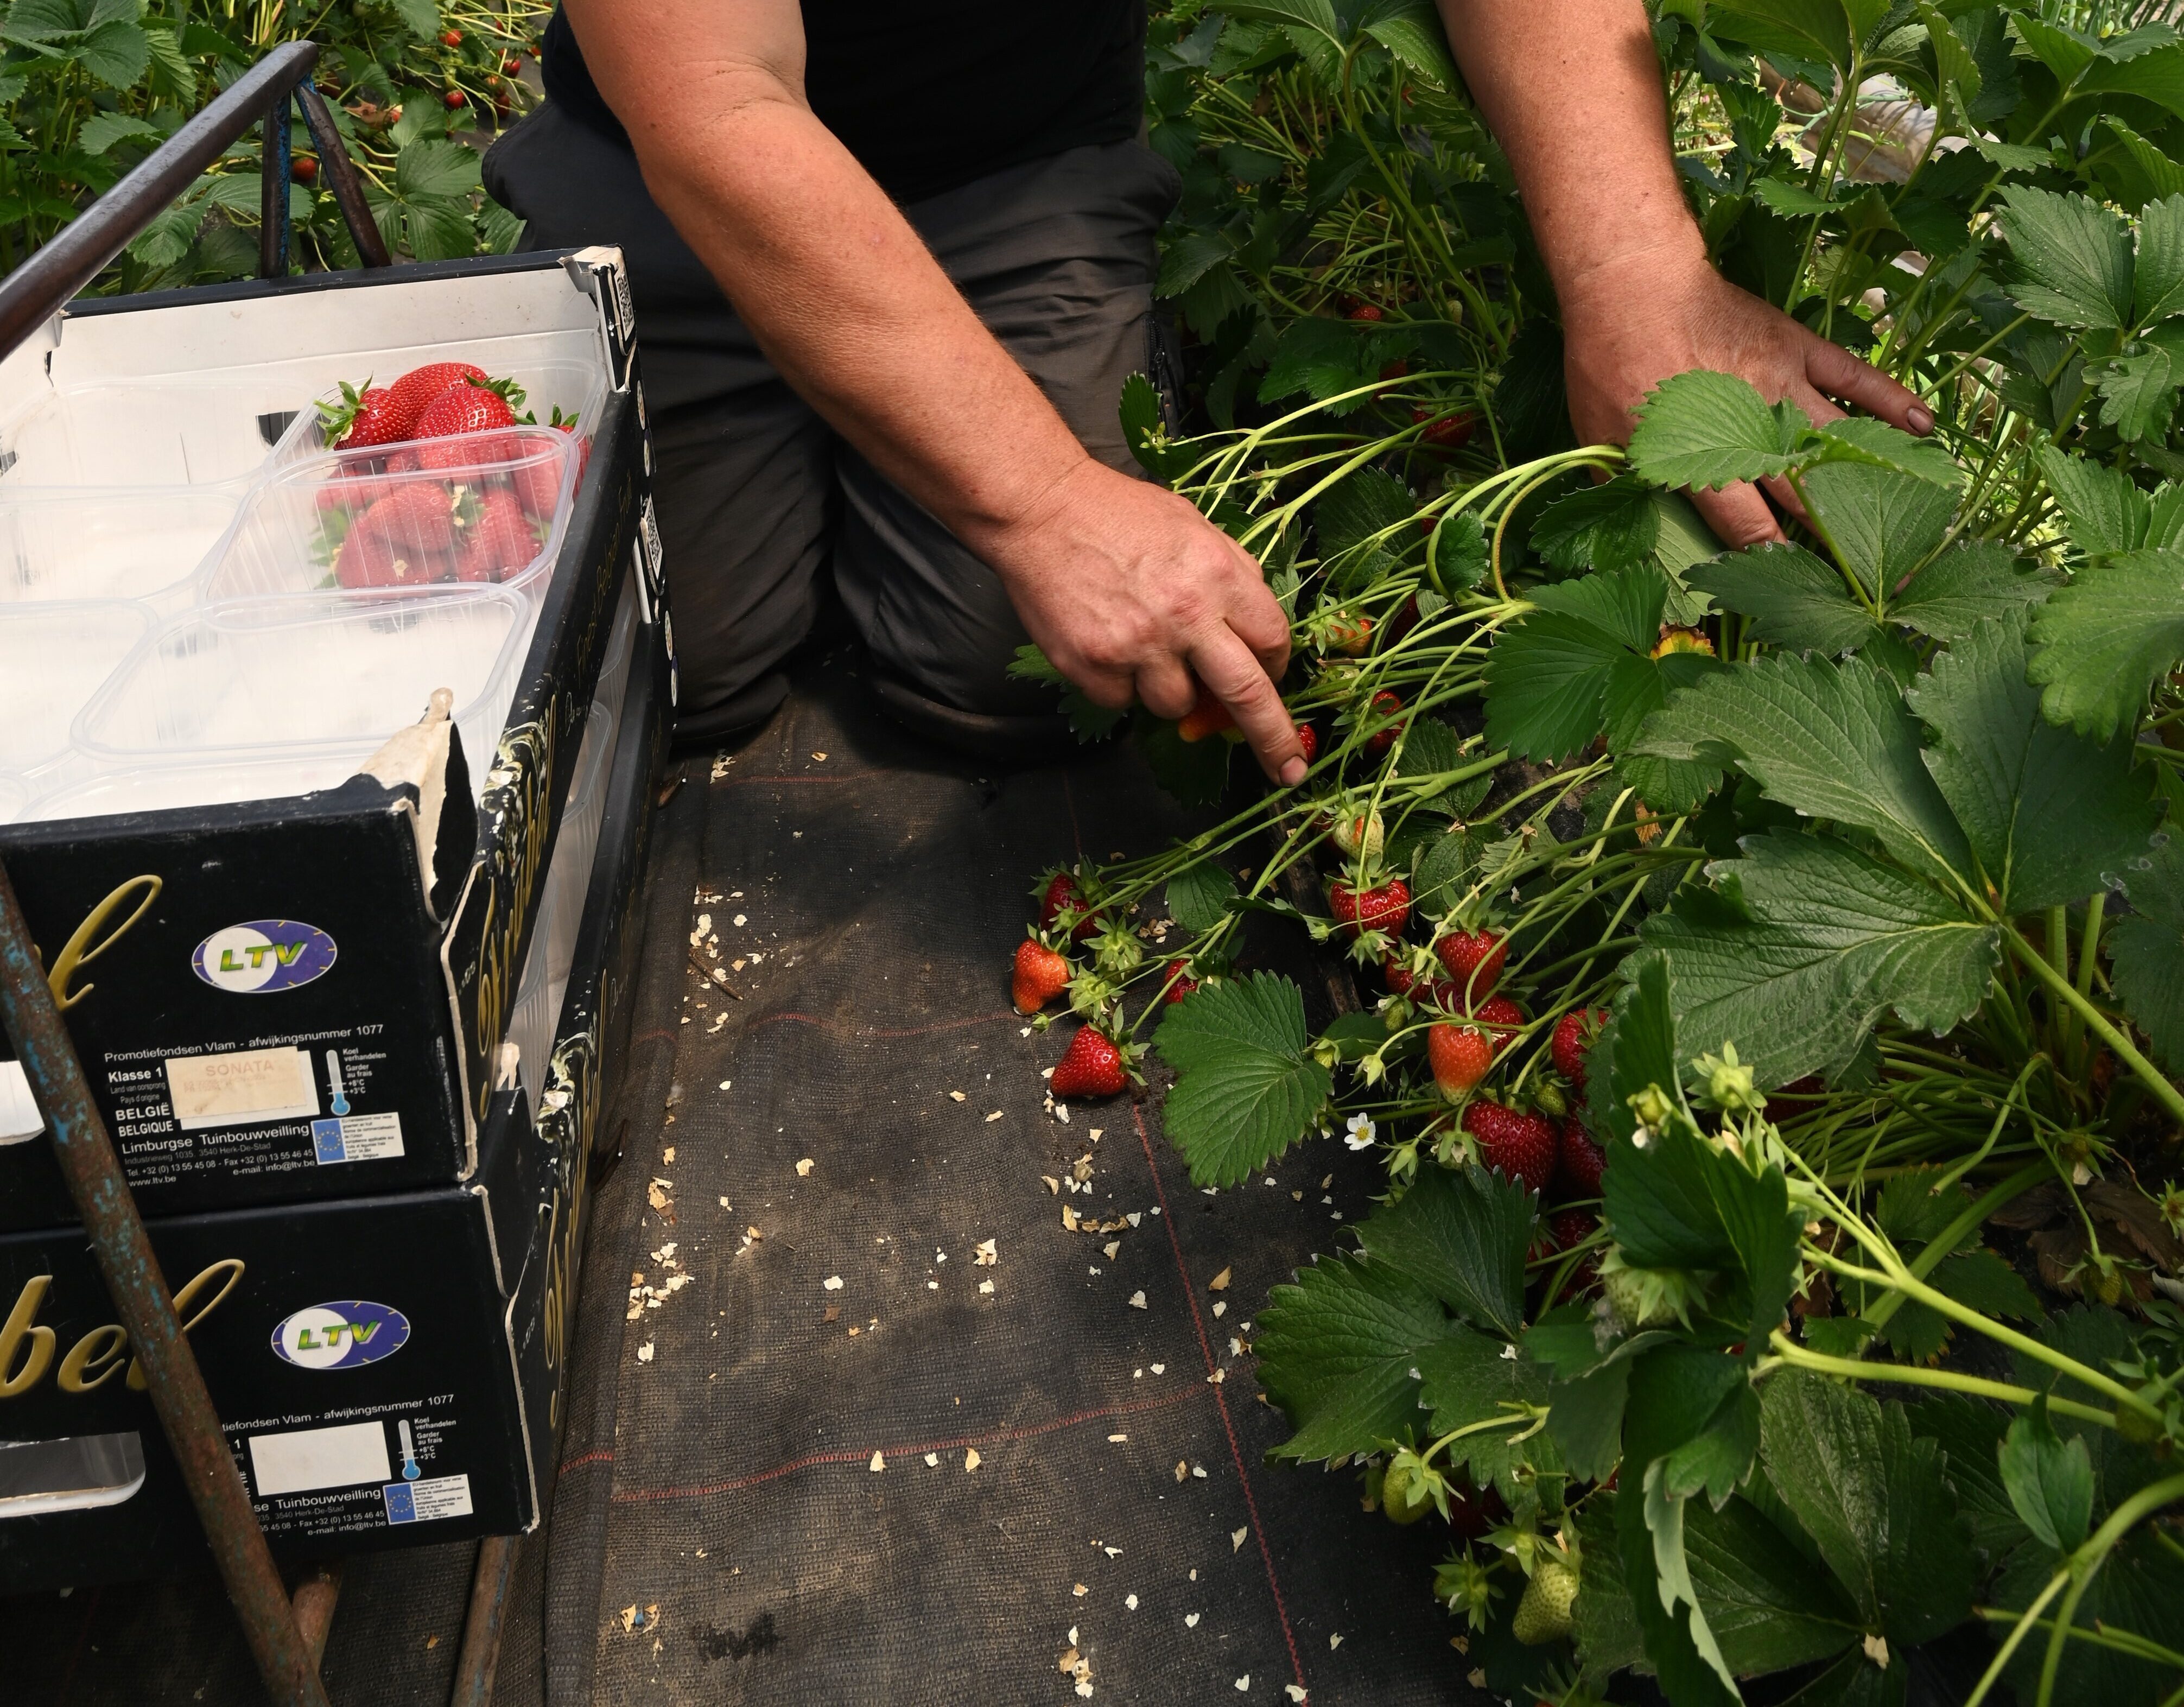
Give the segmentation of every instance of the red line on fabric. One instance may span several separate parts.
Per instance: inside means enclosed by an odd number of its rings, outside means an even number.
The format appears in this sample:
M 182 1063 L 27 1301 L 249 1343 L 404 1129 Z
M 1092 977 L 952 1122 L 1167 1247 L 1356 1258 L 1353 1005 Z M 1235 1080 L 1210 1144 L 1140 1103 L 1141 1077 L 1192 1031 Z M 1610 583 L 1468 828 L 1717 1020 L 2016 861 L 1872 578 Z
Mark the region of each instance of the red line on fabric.
M 675 1045 L 678 1040 L 674 1032 L 664 1028 L 660 1028 L 631 1037 L 627 1046 L 632 1047 L 643 1042 L 657 1040 L 665 1040 Z
M 1225 1402 L 1224 1383 L 1211 1382 L 1246 1503 L 1249 1520 L 1259 1549 L 1298 1688 L 1308 1689 L 1264 1527 L 1260 1516 L 1233 1420 Z M 1196 1297 L 1194 1285 L 1182 1252 L 1175 1223 L 1151 1148 L 1140 1105 L 1134 1102 L 1132 1112 L 1168 1236 L 1170 1246 L 1197 1333 L 1209 1378 L 1217 1370 Z
M 598 1463 L 611 1463 L 616 1457 L 613 1449 L 598 1449 L 564 1462 L 559 1468 L 557 1474 L 566 1474 L 573 1470 Z
M 1041 1424 L 915 1443 L 874 1448 L 884 1456 L 911 1456 L 962 1447 L 1034 1438 L 1102 1418 L 1137 1414 L 1171 1407 L 1200 1396 L 1195 1386 L 1160 1397 L 1087 1409 Z M 771 1470 L 718 1483 L 615 1492 L 614 1503 L 642 1503 L 682 1498 L 707 1498 L 766 1482 L 818 1464 L 869 1462 L 872 1450 L 844 1449 L 810 1454 Z
M 800 1023 L 824 1028 L 850 1030 L 854 1035 L 887 1039 L 914 1037 L 991 1024 L 994 1021 L 1022 1018 L 1012 1009 L 924 1027 L 903 1029 L 867 1028 L 860 1030 L 843 1025 L 838 1022 L 794 1011 L 783 1011 L 754 1019 L 745 1030 L 775 1023 Z

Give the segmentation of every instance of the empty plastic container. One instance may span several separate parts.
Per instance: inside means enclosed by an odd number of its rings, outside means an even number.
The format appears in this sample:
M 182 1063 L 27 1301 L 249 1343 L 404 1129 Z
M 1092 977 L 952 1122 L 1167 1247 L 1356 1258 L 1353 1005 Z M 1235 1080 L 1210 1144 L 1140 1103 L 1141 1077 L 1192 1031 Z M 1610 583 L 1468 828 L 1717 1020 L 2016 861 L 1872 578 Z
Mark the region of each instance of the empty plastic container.
M 505 722 L 536 612 L 526 602 L 494 589 L 465 589 L 370 605 L 298 597 L 200 606 L 169 622 L 86 706 L 75 729 L 75 745 L 103 766 L 117 768 L 253 757 L 334 760 L 374 749 L 398 728 L 420 717 L 436 689 L 453 691 L 458 725 L 474 778 L 484 772 Z
M 148 600 L 166 606 L 188 600 L 191 580 L 236 518 L 242 501 L 241 487 L 218 489 L 44 491 L 17 499 L 0 483 L 0 604 L 63 600 Z
M 69 746 L 70 727 L 81 710 L 154 626 L 154 613 L 142 603 L 0 604 L 0 767 L 24 772 L 62 755 Z

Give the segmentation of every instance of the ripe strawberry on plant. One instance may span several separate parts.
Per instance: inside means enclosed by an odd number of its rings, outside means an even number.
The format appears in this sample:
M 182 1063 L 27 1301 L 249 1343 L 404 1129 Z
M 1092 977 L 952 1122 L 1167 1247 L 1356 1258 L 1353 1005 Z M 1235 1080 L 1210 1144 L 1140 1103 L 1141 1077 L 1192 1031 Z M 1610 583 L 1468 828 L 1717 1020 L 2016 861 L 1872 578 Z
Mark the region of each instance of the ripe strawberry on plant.
M 1553 1124 L 1540 1115 L 1481 1098 L 1470 1103 L 1463 1112 L 1461 1125 L 1475 1140 L 1482 1164 L 1499 1170 L 1536 1191 L 1545 1193 L 1554 1180 L 1557 1160 L 1558 1135 Z
M 1471 1091 L 1481 1082 L 1492 1065 L 1495 1051 L 1488 1038 L 1474 1025 L 1444 1021 L 1429 1027 L 1426 1041 L 1429 1063 L 1438 1087 L 1452 1100 Z
M 1371 618 L 1360 613 L 1342 612 L 1330 619 L 1327 629 L 1329 644 L 1338 652 L 1352 658 L 1361 656 L 1369 649 L 1374 626 Z
M 1462 449 L 1468 443 L 1475 425 L 1474 417 L 1468 410 L 1452 415 L 1438 414 L 1424 406 L 1413 409 L 1413 421 L 1424 426 L 1420 437 L 1423 443 L 1440 449 L 1453 450 Z
M 1228 706 L 1201 683 L 1198 685 L 1196 699 L 1191 709 L 1178 722 L 1178 734 L 1185 743 L 1194 743 L 1235 728 L 1234 720 Z
M 1507 936 L 1484 927 L 1474 929 L 1459 925 L 1438 937 L 1433 949 L 1457 985 L 1460 992 L 1475 1002 L 1490 992 L 1500 978 L 1507 957 Z
M 1055 928 L 1065 912 L 1071 914 L 1070 934 L 1074 940 L 1085 941 L 1098 932 L 1103 922 L 1089 908 L 1089 904 L 1073 873 L 1059 870 L 1049 875 L 1040 893 L 1039 925 L 1044 929 Z
M 1307 722 L 1295 725 L 1295 731 L 1306 762 L 1310 765 L 1317 761 L 1319 743 L 1318 733 L 1313 725 Z
M 1028 937 L 1017 949 L 1013 962 L 1012 999 L 1017 1012 L 1028 1016 L 1037 1013 L 1068 986 L 1073 973 L 1067 960 L 1034 937 Z
M 503 489 L 487 493 L 465 523 L 456 562 L 456 579 L 467 583 L 499 583 L 526 569 L 537 554 L 538 543 L 531 523 L 515 493 Z
M 1558 1018 L 1552 1034 L 1551 1053 L 1557 1069 L 1581 1093 L 1585 1086 L 1585 1058 L 1608 1016 L 1607 1009 L 1571 1009 Z
M 1180 1001 L 1200 988 L 1199 981 L 1190 976 L 1189 962 L 1179 957 L 1170 961 L 1165 969 L 1166 977 L 1169 981 L 1166 1000 L 1170 1005 Z
M 1408 921 L 1411 895 L 1407 884 L 1401 879 L 1390 878 L 1377 886 L 1358 889 L 1342 879 L 1330 882 L 1328 895 L 1330 911 L 1337 923 L 1354 940 L 1369 930 L 1379 930 L 1391 936 L 1400 934 Z
M 1385 754 L 1407 727 L 1407 719 L 1386 722 L 1368 739 L 1367 750 L 1375 756 Z M 1401 697 L 1391 690 L 1383 689 L 1373 693 L 1368 721 L 1378 722 L 1401 711 L 1405 703 Z
M 1528 1022 L 1528 1017 L 1519 1005 L 1506 996 L 1494 995 L 1476 1004 L 1473 1018 L 1486 1031 L 1496 1057 L 1507 1049 Z
M 1557 1175 L 1564 1192 L 1574 1197 L 1592 1198 L 1601 1196 L 1606 1153 L 1576 1116 L 1570 1116 L 1563 1122 L 1559 1138 Z
M 1373 303 L 1347 299 L 1351 304 L 1346 309 L 1346 317 L 1353 321 L 1370 323 L 1379 322 L 1385 319 L 1384 310 Z
M 1089 1023 L 1078 1029 L 1053 1073 L 1049 1085 L 1055 1098 L 1102 1098 L 1115 1096 L 1127 1089 L 1129 1077 L 1128 1059 L 1123 1049 Z

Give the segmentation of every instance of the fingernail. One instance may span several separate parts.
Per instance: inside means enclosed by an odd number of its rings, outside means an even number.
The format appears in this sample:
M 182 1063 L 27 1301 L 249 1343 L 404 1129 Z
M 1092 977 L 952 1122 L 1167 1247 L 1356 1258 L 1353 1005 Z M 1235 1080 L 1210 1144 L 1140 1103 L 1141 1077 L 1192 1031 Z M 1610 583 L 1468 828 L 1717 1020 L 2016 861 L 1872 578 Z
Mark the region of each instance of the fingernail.
M 1279 773 L 1279 781 L 1284 787 L 1295 787 L 1303 782 L 1307 773 L 1307 765 L 1301 757 L 1294 757 L 1283 765 Z
M 1910 432 L 1920 436 L 1930 434 L 1933 429 L 1934 418 L 1930 410 L 1919 405 L 1914 405 L 1908 411 L 1907 419 Z

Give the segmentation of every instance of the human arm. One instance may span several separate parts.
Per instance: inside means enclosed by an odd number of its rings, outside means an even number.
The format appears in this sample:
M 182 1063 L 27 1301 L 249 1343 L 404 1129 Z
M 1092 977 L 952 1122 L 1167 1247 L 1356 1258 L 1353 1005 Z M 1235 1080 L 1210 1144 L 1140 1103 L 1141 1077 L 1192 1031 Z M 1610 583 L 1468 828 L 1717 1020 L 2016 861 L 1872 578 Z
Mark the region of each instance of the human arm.
M 1474 95 L 1515 170 L 1529 220 L 1557 289 L 1564 330 L 1570 413 L 1580 440 L 1624 442 L 1645 393 L 1669 376 L 1697 366 L 1741 375 L 1773 401 L 1788 398 L 1819 423 L 1842 414 L 1827 399 L 1840 398 L 1914 432 L 1931 431 L 1931 416 L 1906 388 L 1718 275 L 1677 184 L 1661 77 L 1642 0 L 1437 0 L 1451 42 Z M 1779 526 L 1756 489 L 1744 484 L 1692 495 L 1713 531 L 1733 546 L 1780 537 Z
M 1119 709 L 1134 696 L 1159 715 L 1178 717 L 1191 707 L 1200 680 L 1228 706 L 1269 775 L 1295 782 L 1305 771 L 1301 745 L 1273 683 L 1288 661 L 1289 625 L 1253 560 L 1182 498 L 1106 467 L 1087 453 L 1037 387 L 980 322 L 894 204 L 811 111 L 804 94 L 805 37 L 797 0 L 570 0 L 566 8 L 595 82 L 628 131 L 649 192 L 717 281 L 773 365 L 829 424 L 999 575 L 1027 629 L 1057 667 L 1097 702 Z

